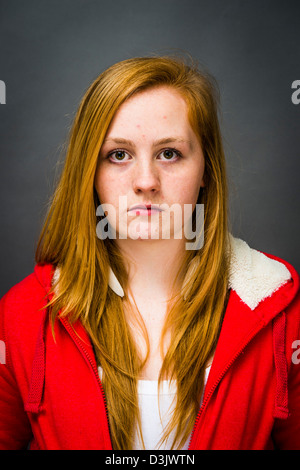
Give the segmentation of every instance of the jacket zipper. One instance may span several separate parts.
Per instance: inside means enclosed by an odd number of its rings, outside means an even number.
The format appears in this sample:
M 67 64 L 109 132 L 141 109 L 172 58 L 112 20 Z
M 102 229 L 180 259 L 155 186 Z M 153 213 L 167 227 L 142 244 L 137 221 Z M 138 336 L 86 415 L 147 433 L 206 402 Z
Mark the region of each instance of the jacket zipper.
M 75 334 L 74 331 L 70 325 L 66 320 L 64 317 L 60 318 L 60 319 L 64 326 L 65 327 L 75 343 L 81 350 L 83 352 L 91 366 L 94 373 L 103 399 L 105 410 L 107 422 L 108 429 L 109 431 L 109 418 L 107 404 L 105 395 L 103 387 L 99 376 L 98 371 L 91 356 L 82 343 L 78 341 L 78 339 Z M 110 432 L 109 435 L 110 437 Z
M 238 351 L 233 357 L 227 365 L 222 371 L 219 375 L 217 379 L 207 395 L 200 408 L 194 424 L 189 443 L 188 448 L 188 450 L 192 450 L 190 449 L 191 443 L 193 438 L 198 424 L 205 407 L 206 407 L 209 400 L 220 382 L 225 374 L 237 358 L 253 338 L 255 335 L 257 331 L 257 324 L 254 329 L 251 332 L 248 338 L 241 348 L 240 346 Z

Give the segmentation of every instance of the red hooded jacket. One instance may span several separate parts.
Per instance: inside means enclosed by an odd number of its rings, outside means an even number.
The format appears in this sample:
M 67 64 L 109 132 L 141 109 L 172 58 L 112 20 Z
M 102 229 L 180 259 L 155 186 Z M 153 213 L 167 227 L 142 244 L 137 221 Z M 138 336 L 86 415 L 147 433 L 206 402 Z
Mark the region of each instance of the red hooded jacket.
M 194 426 L 189 449 L 226 449 L 230 450 L 253 449 L 300 449 L 300 310 L 299 277 L 291 265 L 275 257 L 250 249 L 245 242 L 235 239 L 230 276 L 230 296 L 214 358 L 204 393 L 204 399 Z M 55 342 L 52 334 L 45 305 L 54 270 L 52 265 L 36 265 L 33 273 L 9 290 L 0 303 L 0 449 L 49 449 L 112 449 L 111 444 L 105 397 L 98 373 L 93 349 L 86 332 L 78 320 L 73 329 L 65 318 L 59 317 L 55 325 Z

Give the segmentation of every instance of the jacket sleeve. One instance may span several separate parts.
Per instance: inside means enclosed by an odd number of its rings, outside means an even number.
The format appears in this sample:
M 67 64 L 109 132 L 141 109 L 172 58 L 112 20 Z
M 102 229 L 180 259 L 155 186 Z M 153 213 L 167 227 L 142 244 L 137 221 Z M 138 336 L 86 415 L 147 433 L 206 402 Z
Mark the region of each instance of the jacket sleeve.
M 300 450 L 300 326 L 300 292 L 287 312 L 288 323 L 291 319 L 286 339 L 286 349 L 289 362 L 290 363 L 288 379 L 288 401 L 289 417 L 286 419 L 276 419 L 275 422 L 273 432 L 273 438 L 276 448 L 282 450 Z
M 18 387 L 14 374 L 9 352 L 10 346 L 10 339 L 6 336 L 5 329 L 5 323 L 9 314 L 9 308 L 7 304 L 8 293 L 0 301 L 0 450 L 17 450 L 26 449 L 31 438 L 31 429 L 30 425 Z

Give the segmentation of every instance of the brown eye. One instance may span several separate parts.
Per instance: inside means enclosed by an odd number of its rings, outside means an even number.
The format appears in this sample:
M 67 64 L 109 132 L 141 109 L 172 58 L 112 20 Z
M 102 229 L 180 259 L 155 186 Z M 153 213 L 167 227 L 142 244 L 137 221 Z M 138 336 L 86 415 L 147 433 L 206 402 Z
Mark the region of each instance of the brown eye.
M 109 159 L 113 162 L 119 161 L 120 162 L 127 161 L 128 159 L 128 155 L 126 151 L 122 150 L 115 150 L 109 154 Z
M 160 157 L 161 159 L 166 161 L 167 160 L 174 160 L 174 161 L 181 157 L 181 156 L 180 152 L 174 149 L 166 149 L 160 153 Z
M 172 150 L 165 150 L 163 153 L 164 158 L 169 159 L 171 159 L 173 157 L 174 153 Z
M 173 158 L 175 154 L 174 150 L 164 150 L 163 153 L 163 157 L 167 159 L 167 160 L 171 160 L 171 158 Z
M 124 159 L 126 154 L 125 153 L 124 151 L 116 151 L 114 154 L 116 159 L 119 160 L 119 161 Z

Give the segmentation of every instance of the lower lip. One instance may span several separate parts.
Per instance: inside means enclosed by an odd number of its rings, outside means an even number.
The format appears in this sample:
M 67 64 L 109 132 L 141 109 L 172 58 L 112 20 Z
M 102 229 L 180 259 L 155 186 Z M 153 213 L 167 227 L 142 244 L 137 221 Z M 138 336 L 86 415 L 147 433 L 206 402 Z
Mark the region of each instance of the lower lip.
M 150 216 L 154 214 L 157 214 L 161 212 L 161 210 L 155 209 L 134 209 L 130 211 L 133 214 L 137 216 Z

